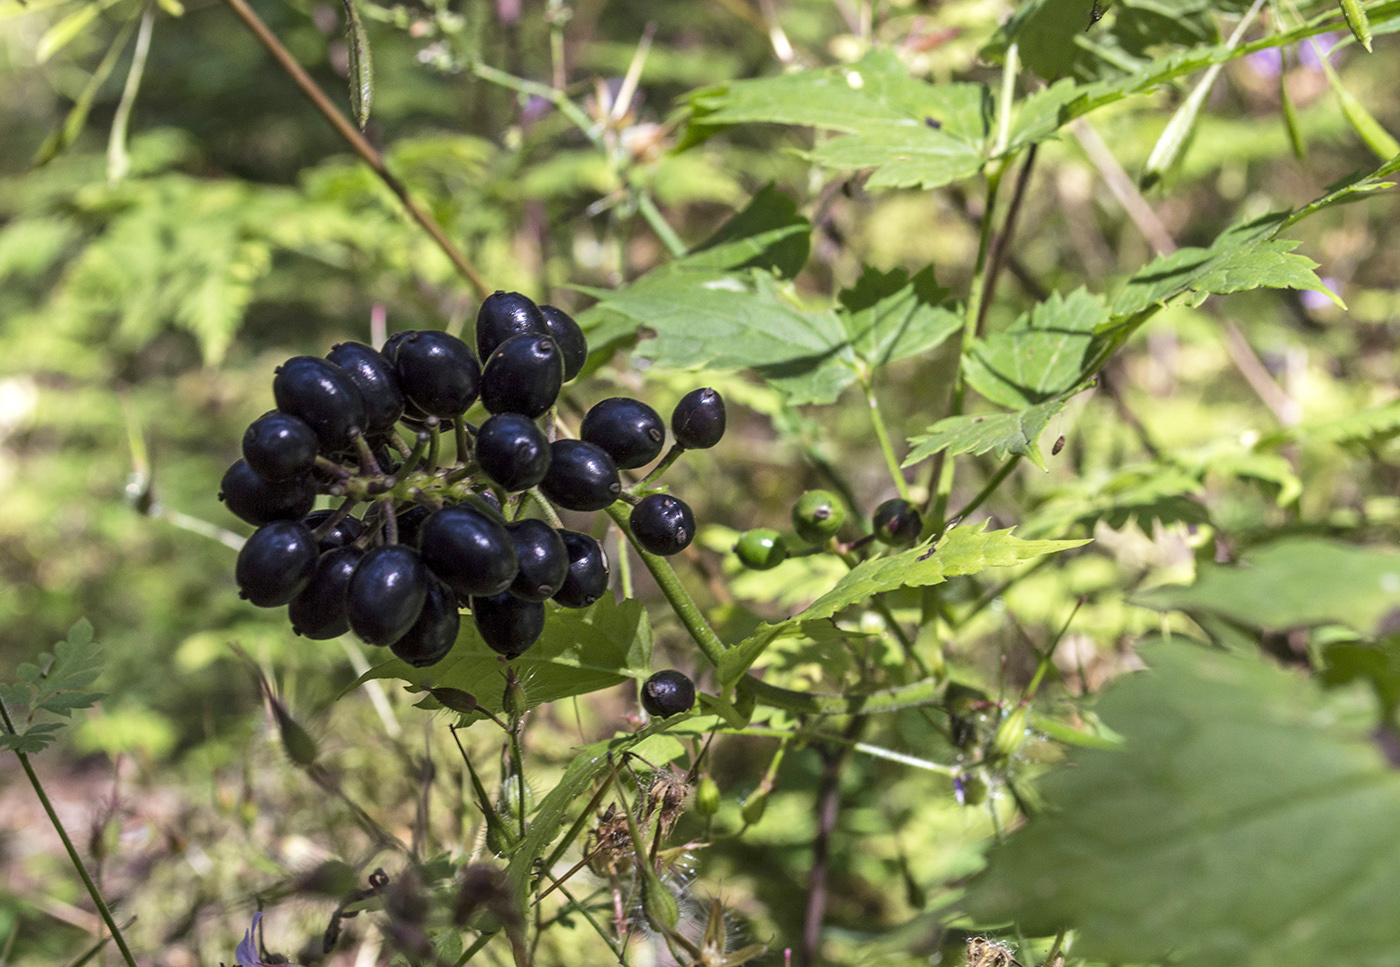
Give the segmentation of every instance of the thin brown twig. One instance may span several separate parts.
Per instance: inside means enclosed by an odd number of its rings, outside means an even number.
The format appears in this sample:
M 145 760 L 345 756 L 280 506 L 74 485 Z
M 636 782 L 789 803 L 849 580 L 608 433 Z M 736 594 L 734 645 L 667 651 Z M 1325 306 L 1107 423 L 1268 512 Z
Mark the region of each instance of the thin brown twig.
M 333 128 L 398 198 L 410 215 L 433 239 L 459 273 L 473 287 L 479 298 L 484 298 L 492 291 L 479 273 L 448 237 L 443 229 L 411 194 L 403 183 L 388 170 L 381 155 L 343 114 L 338 111 L 327 96 L 244 0 L 226 0 L 229 6 L 264 46 Z
M 1038 144 L 1032 144 L 1027 151 L 1025 160 L 1018 173 L 1017 179 L 1001 231 L 994 237 L 987 273 L 986 292 L 980 307 L 977 322 L 977 333 L 981 333 L 998 279 L 1007 257 L 1026 189 L 1037 155 Z
M 821 935 L 826 906 L 830 840 L 835 829 L 841 798 L 840 781 L 841 773 L 850 749 L 845 745 L 823 750 L 824 766 L 819 788 L 817 809 L 818 829 L 813 849 L 813 863 L 810 878 L 798 959 L 799 967 L 816 967 L 820 962 Z M 864 717 L 857 716 L 851 720 L 844 732 L 844 739 L 855 740 L 864 726 Z

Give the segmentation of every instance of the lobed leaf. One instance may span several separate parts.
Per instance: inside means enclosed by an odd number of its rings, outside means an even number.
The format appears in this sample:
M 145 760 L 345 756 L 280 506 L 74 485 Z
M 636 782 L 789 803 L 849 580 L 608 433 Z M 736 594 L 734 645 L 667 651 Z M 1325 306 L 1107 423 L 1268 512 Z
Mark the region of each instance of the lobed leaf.
M 1077 390 L 1072 390 L 1025 409 L 1009 413 L 966 415 L 945 418 L 929 427 L 924 434 L 910 438 L 911 449 L 902 466 L 911 466 L 934 454 L 945 451 L 950 457 L 965 453 L 981 454 L 991 451 L 997 459 L 1004 459 L 1011 455 L 1027 456 L 1041 470 L 1047 469 L 1039 445 L 1039 437 L 1052 418 L 1062 410 Z
M 1235 655 L 1179 643 L 1155 643 L 1141 650 L 1151 670 L 1122 678 L 1108 689 L 1096 707 L 1102 718 L 1125 739 L 1123 751 L 1079 750 L 1073 766 L 1058 768 L 1040 783 L 1048 808 L 990 854 L 987 869 L 971 883 L 962 905 L 981 923 L 1015 920 L 1026 935 L 1049 935 L 1064 927 L 1075 930 L 1075 955 L 1106 963 L 1169 962 L 1187 967 L 1310 967 L 1328 962 L 1373 967 L 1394 964 L 1400 926 L 1390 912 L 1400 884 L 1391 818 L 1400 808 L 1400 777 L 1368 735 L 1344 723 L 1313 684 L 1252 654 Z
M 970 347 L 964 362 L 966 379 L 969 385 L 991 402 L 1010 407 L 1031 407 L 1071 388 L 1081 379 L 1085 359 L 1094 341 L 1095 330 L 1107 320 L 1108 314 L 1102 299 L 1081 287 L 1067 296 L 1054 293 L 1007 329 L 977 342 Z

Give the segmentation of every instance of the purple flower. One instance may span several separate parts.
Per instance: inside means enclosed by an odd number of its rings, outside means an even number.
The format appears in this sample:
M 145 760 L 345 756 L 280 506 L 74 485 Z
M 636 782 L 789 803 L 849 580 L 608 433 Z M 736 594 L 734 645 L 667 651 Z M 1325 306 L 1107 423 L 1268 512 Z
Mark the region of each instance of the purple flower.
M 235 952 L 235 967 L 295 967 L 295 965 L 268 965 L 258 957 L 254 934 L 258 928 L 262 915 L 261 911 L 254 914 L 252 923 Z
M 1304 290 L 1299 293 L 1300 300 L 1306 309 L 1310 311 L 1317 311 L 1334 306 L 1333 302 L 1326 294 L 1313 290 Z M 1337 280 L 1331 277 L 1322 277 L 1321 282 L 1330 290 L 1335 293 L 1339 291 L 1341 287 Z

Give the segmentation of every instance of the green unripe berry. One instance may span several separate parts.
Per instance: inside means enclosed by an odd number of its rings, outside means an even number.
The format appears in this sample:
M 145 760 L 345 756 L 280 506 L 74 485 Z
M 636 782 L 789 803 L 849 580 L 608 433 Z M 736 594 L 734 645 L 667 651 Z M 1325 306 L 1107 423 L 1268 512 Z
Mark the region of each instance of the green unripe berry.
M 810 543 L 820 545 L 836 535 L 844 522 L 845 512 L 837 496 L 826 490 L 812 490 L 803 494 L 792 508 L 791 515 L 794 528 L 801 539 Z
M 655 873 L 648 870 L 644 885 L 644 907 L 647 917 L 654 926 L 666 930 L 675 930 L 679 923 L 680 915 L 678 900 Z
M 769 529 L 752 529 L 742 534 L 734 549 L 742 564 L 750 569 L 759 570 L 768 570 L 782 563 L 788 557 L 788 549 L 785 541 L 779 532 Z
M 768 790 L 761 786 L 741 806 L 741 815 L 745 825 L 754 825 L 761 821 L 766 811 L 768 800 Z
M 704 816 L 709 817 L 713 816 L 719 811 L 721 795 L 717 785 L 711 777 L 705 776 L 698 781 L 695 796 L 695 804 L 698 811 Z

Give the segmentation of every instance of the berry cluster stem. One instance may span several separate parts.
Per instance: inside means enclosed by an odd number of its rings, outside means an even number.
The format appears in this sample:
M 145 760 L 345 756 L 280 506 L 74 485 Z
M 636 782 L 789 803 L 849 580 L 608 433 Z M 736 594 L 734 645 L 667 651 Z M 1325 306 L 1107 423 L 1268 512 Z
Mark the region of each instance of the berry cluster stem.
M 900 497 L 907 501 L 912 501 L 909 487 L 901 469 L 899 460 L 894 450 L 870 377 L 867 375 L 862 377 L 861 384 L 866 400 L 875 434 Z
M 632 545 L 660 588 L 678 617 L 711 665 L 718 668 L 724 646 L 667 560 L 644 549 L 633 535 L 627 522 L 627 504 L 617 500 L 605 510 Z
M 64 827 L 32 766 L 26 753 L 15 752 L 28 779 L 55 830 L 58 834 L 70 859 L 78 873 L 128 967 L 137 967 L 136 962 L 105 900 Z M 2 702 L 0 702 L 0 717 L 8 734 L 16 734 L 16 730 Z

